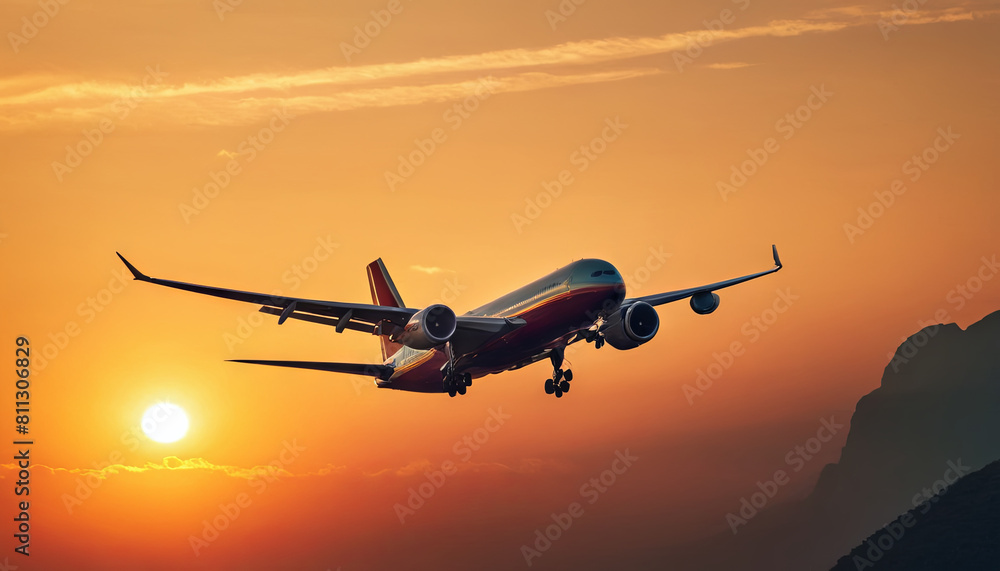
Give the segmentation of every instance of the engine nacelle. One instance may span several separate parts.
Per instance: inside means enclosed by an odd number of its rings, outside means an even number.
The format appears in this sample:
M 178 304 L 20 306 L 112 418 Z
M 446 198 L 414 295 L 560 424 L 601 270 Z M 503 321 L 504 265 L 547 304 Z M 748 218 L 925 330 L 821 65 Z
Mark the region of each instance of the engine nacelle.
M 434 304 L 414 314 L 400 333 L 391 337 L 391 341 L 402 344 L 412 349 L 425 350 L 442 345 L 450 340 L 457 327 L 457 317 L 453 310 L 443 304 Z
M 609 318 L 606 325 L 602 330 L 605 340 L 613 347 L 620 350 L 632 349 L 651 340 L 658 331 L 659 323 L 658 315 L 654 307 L 647 303 L 639 301 L 620 309 Z
M 693 311 L 698 314 L 703 315 L 712 313 L 719 307 L 720 301 L 720 297 L 712 291 L 702 291 L 693 295 L 690 300 L 690 305 Z

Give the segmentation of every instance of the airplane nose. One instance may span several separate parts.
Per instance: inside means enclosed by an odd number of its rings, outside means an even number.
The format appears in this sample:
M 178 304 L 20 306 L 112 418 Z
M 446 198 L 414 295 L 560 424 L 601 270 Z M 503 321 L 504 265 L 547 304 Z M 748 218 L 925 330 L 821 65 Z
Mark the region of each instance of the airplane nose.
M 610 285 L 620 289 L 624 287 L 624 281 L 622 276 L 615 267 L 606 262 L 596 261 L 596 263 L 581 264 L 572 271 L 569 277 L 569 283 L 572 285 Z

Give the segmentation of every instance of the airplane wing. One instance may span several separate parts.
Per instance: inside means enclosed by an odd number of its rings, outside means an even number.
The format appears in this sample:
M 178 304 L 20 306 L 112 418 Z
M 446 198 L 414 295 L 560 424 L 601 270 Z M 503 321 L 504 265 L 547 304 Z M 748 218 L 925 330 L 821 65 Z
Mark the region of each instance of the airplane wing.
M 696 294 L 704 292 L 709 293 L 716 290 L 732 286 L 776 272 L 782 269 L 782 264 L 779 258 L 776 246 L 772 244 L 772 251 L 774 263 L 774 267 L 768 270 L 740 277 L 722 281 L 707 285 L 640 297 L 625 301 L 624 303 L 631 301 L 642 301 L 654 306 L 663 304 L 688 298 Z
M 404 327 L 419 309 L 313 300 L 213 287 L 149 277 L 141 272 L 120 254 L 116 252 L 137 280 L 182 290 L 261 305 L 260 312 L 278 316 L 278 324 L 282 324 L 289 318 L 301 320 L 335 327 L 338 333 L 348 329 L 370 333 L 387 334 L 396 327 Z M 458 316 L 453 343 L 461 346 L 464 351 L 470 351 L 482 343 L 524 325 L 524 319 Z M 301 361 L 299 365 L 282 364 L 277 366 L 301 366 Z M 256 362 L 262 364 L 274 364 L 279 362 Z
M 406 325 L 412 315 L 416 313 L 418 309 L 378 306 L 365 304 L 345 303 L 304 299 L 206 286 L 150 277 L 145 275 L 118 253 L 118 255 L 132 273 L 136 280 L 207 295 L 263 305 L 262 311 L 269 313 L 265 308 L 277 309 L 280 324 L 294 313 L 302 313 L 314 317 L 327 318 L 319 320 L 307 319 L 308 320 L 335 326 L 341 331 L 354 321 L 366 323 L 370 326 L 362 330 L 371 332 L 376 324 L 386 321 L 401 327 Z

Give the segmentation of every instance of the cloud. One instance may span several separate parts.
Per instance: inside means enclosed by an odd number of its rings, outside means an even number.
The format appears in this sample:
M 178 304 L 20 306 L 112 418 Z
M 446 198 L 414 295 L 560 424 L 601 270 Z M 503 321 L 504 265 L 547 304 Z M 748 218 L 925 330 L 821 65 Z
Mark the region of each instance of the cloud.
M 725 63 L 713 63 L 706 66 L 710 69 L 727 70 L 732 69 L 736 69 L 754 66 L 757 64 L 753 64 L 744 62 L 727 62 Z
M 54 474 L 63 473 L 85 476 L 94 476 L 104 481 L 113 475 L 157 471 L 196 471 L 206 473 L 219 473 L 232 477 L 250 480 L 264 476 L 277 477 L 296 477 L 326 475 L 343 470 L 343 467 L 336 467 L 331 464 L 312 472 L 294 473 L 274 465 L 260 465 L 247 468 L 214 464 L 202 458 L 195 458 L 183 460 L 175 456 L 167 456 L 160 463 L 148 462 L 140 466 L 113 464 L 100 469 L 80 468 L 61 468 L 38 464 L 33 465 L 33 468 L 43 468 Z M 10 470 L 18 470 L 14 463 L 0 465 L 0 467 Z
M 493 462 L 453 461 L 458 472 L 491 473 L 501 472 L 506 473 L 532 474 L 547 470 L 560 470 L 565 467 L 557 461 L 533 458 L 523 458 L 511 463 Z M 377 477 L 391 475 L 402 478 L 414 476 L 422 476 L 427 472 L 441 469 L 442 465 L 441 460 L 435 463 L 425 458 L 412 461 L 400 468 L 390 468 L 364 473 L 369 477 Z
M 777 20 L 761 25 L 733 29 L 688 31 L 645 37 L 612 37 L 568 42 L 547 47 L 503 49 L 474 54 L 454 55 L 408 61 L 345 67 L 337 66 L 283 73 L 266 72 L 169 85 L 169 69 L 162 70 L 167 82 L 142 91 L 140 77 L 131 81 L 87 80 L 70 76 L 46 75 L 20 76 L 0 80 L 0 129 L 15 130 L 37 129 L 49 125 L 73 126 L 93 124 L 105 117 L 114 117 L 113 104 L 140 91 L 139 106 L 145 122 L 167 125 L 245 125 L 263 121 L 277 108 L 286 108 L 295 115 L 450 101 L 465 98 L 486 86 L 494 93 L 511 93 L 624 80 L 664 73 L 663 68 L 628 66 L 628 60 L 686 50 L 695 43 L 706 46 L 752 38 L 786 38 L 819 33 L 830 33 L 858 26 L 875 26 L 877 19 L 891 17 L 892 13 L 855 6 L 812 11 L 799 19 Z M 908 17 L 907 26 L 961 21 L 991 16 L 999 10 L 976 10 L 967 6 L 936 10 L 922 10 Z M 736 69 L 735 64 L 713 64 L 712 69 Z M 607 70 L 610 63 L 625 64 L 623 69 Z M 603 63 L 604 70 L 587 69 Z
M 347 472 L 347 467 L 329 464 L 315 470 L 304 472 L 293 472 L 282 466 L 273 464 L 244 467 L 215 464 L 202 458 L 194 458 L 183 460 L 175 456 L 167 456 L 160 462 L 148 462 L 139 466 L 115 464 L 98 469 L 94 468 L 68 468 L 52 467 L 41 464 L 33 464 L 33 469 L 44 469 L 53 474 L 68 474 L 85 477 L 92 476 L 104 481 L 114 476 L 151 472 L 167 472 L 184 471 L 220 474 L 234 478 L 250 480 L 265 477 L 275 478 L 282 477 L 297 478 L 302 477 L 325 476 Z M 547 468 L 558 466 L 556 462 L 549 460 L 526 458 L 510 464 L 495 462 L 455 462 L 459 471 L 484 472 L 535 473 Z M 396 468 L 387 468 L 362 474 L 368 477 L 391 475 L 398 477 L 407 477 L 421 475 L 428 471 L 441 469 L 441 462 L 433 463 L 427 459 L 418 459 Z M 15 472 L 20 469 L 15 463 L 0 464 L 0 468 Z
M 277 109 L 286 109 L 293 116 L 313 113 L 455 101 L 472 95 L 485 85 L 493 93 L 518 92 L 581 84 L 616 81 L 660 73 L 658 69 L 642 68 L 574 75 L 560 75 L 539 72 L 523 73 L 501 78 L 492 77 L 474 78 L 458 82 L 371 88 L 355 88 L 328 94 L 258 94 L 234 99 L 194 96 L 179 98 L 165 98 L 156 93 L 150 95 L 139 105 L 145 121 L 159 120 L 167 124 L 184 123 L 190 125 L 245 125 L 264 122 Z M 114 117 L 112 106 L 100 100 L 74 106 L 36 107 L 0 115 L 0 129 L 30 129 L 49 124 L 95 125 L 100 119 Z M 0 112 L 9 106 L 0 96 Z
M 452 270 L 448 270 L 438 267 L 430 267 L 419 265 L 411 265 L 410 268 L 412 270 L 430 275 L 446 272 L 452 272 Z

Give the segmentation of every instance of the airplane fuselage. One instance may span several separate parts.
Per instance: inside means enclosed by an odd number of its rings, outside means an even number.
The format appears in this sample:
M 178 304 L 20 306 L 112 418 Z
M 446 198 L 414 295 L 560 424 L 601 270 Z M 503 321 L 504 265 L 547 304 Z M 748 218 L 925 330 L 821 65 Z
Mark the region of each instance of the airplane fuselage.
M 474 378 L 518 368 L 546 358 L 553 348 L 564 346 L 581 331 L 587 329 L 598 319 L 616 310 L 625 297 L 625 286 L 621 275 L 610 263 L 595 259 L 585 259 L 574 262 L 489 303 L 466 313 L 467 316 L 508 318 L 515 317 L 525 320 L 525 325 L 484 345 L 471 355 L 457 356 L 456 369 L 469 374 Z M 443 349 L 418 350 L 405 347 L 388 357 L 384 364 L 395 368 L 390 379 L 377 381 L 379 387 L 418 392 L 444 393 L 441 370 L 449 360 Z

